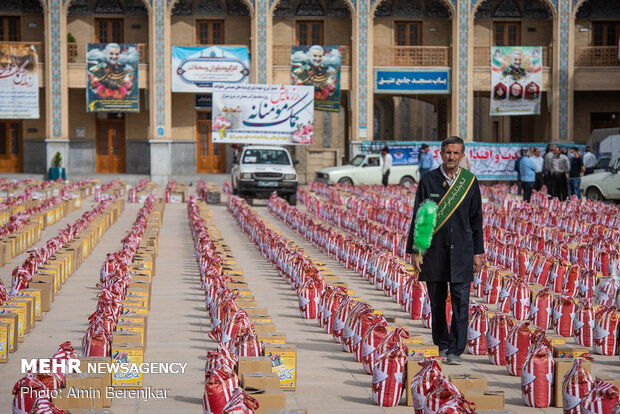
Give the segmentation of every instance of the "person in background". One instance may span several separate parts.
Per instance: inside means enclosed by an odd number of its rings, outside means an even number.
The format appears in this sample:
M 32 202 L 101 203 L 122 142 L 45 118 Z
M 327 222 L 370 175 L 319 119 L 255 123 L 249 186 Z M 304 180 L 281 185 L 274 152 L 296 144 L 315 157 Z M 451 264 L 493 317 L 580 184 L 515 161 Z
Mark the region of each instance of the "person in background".
M 568 193 L 568 175 L 570 168 L 570 163 L 568 157 L 561 153 L 559 146 L 553 146 L 553 154 L 550 158 L 550 178 L 551 182 L 552 196 L 559 198 L 560 202 L 566 200 Z
M 426 144 L 422 144 L 421 147 L 420 159 L 419 164 L 419 168 L 420 178 L 426 173 L 432 169 L 433 163 L 433 157 L 430 151 L 430 147 Z
M 577 147 L 570 148 L 571 154 L 569 174 L 569 185 L 570 195 L 576 195 L 578 199 L 581 199 L 581 193 L 580 189 L 581 177 L 585 171 L 585 167 L 582 158 L 581 158 Z
M 411 254 L 411 263 L 415 270 L 419 270 L 419 280 L 426 283 L 430 300 L 432 320 L 432 336 L 434 344 L 438 346 L 440 356 L 447 358 L 446 365 L 461 365 L 461 356 L 467 344 L 469 295 L 474 273 L 481 270 L 483 261 L 481 256 L 484 252 L 482 199 L 478 182 L 475 175 L 460 166 L 465 150 L 465 144 L 461 138 L 453 136 L 445 139 L 441 145 L 441 158 L 443 163 L 423 176 L 420 181 L 416 192 L 414 209 L 406 246 L 406 252 Z M 423 256 L 415 251 L 414 238 L 416 215 L 421 203 L 429 198 L 439 204 L 437 222 L 430 247 Z M 452 306 L 452 318 L 450 328 L 447 324 L 446 303 L 449 289 Z
M 465 153 L 463 158 L 459 166 L 471 172 L 472 168 L 471 161 L 467 154 Z
M 536 191 L 540 191 L 542 187 L 544 178 L 543 177 L 543 170 L 544 160 L 541 156 L 539 148 L 530 148 L 530 159 L 534 164 L 536 168 L 535 173 L 535 181 L 534 188 Z
M 382 182 L 383 186 L 387 186 L 391 167 L 392 167 L 393 158 L 389 152 L 389 148 L 388 146 L 384 146 L 382 150 L 383 165 L 382 166 Z
M 531 198 L 532 192 L 533 191 L 536 179 L 536 166 L 529 156 L 528 157 L 529 153 L 526 152 L 521 159 L 519 166 L 519 174 L 521 179 L 521 183 L 523 191 L 523 200 L 529 203 Z
M 585 174 L 583 175 L 588 175 L 593 173 L 597 161 L 596 157 L 592 152 L 590 148 L 591 147 L 586 147 L 586 151 L 583 157 L 583 162 L 585 169 Z
M 522 183 L 520 171 L 520 164 L 527 153 L 527 149 L 521 149 L 520 152 L 520 157 L 516 160 L 514 165 L 514 169 L 517 173 L 517 179 L 518 195 L 522 195 Z
M 543 170 L 544 182 L 547 188 L 548 198 L 553 196 L 552 192 L 551 175 L 551 159 L 554 155 L 553 153 L 555 145 L 549 144 L 546 148 L 544 158 Z

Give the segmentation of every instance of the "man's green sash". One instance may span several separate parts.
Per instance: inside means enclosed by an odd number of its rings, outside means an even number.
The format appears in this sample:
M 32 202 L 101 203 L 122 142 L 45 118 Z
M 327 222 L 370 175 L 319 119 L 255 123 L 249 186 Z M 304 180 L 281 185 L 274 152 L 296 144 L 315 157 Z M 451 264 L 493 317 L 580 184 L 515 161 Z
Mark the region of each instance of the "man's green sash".
M 474 181 L 475 177 L 474 174 L 461 167 L 460 171 L 448 191 L 440 201 L 438 205 L 438 208 L 436 224 L 433 234 L 437 233 L 439 230 L 447 221 L 460 205 L 465 198 Z

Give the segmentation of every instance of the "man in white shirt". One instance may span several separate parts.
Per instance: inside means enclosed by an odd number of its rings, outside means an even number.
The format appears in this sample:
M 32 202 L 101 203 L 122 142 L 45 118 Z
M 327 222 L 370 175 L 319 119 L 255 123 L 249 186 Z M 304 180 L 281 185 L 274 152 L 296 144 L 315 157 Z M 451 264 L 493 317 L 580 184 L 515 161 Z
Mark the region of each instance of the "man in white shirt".
M 543 170 L 544 160 L 541 156 L 540 149 L 538 148 L 531 148 L 530 153 L 531 154 L 530 158 L 536 167 L 535 172 L 535 182 L 534 189 L 539 192 L 543 183 Z
M 586 147 L 586 151 L 583 158 L 583 161 L 585 169 L 585 175 L 587 175 L 592 174 L 597 161 L 596 157 L 591 151 L 590 147 Z
M 382 166 L 382 176 L 383 174 L 382 183 L 385 186 L 389 185 L 388 184 L 388 179 L 392 165 L 393 159 L 390 153 L 389 154 L 389 150 L 388 146 L 384 146 L 382 150 L 383 165 Z

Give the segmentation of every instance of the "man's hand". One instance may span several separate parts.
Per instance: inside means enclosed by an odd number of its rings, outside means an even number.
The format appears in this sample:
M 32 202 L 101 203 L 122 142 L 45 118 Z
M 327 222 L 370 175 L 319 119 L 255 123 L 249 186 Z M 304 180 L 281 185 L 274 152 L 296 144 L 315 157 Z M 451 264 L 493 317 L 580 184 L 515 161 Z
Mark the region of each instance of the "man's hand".
M 475 255 L 474 258 L 474 273 L 478 273 L 482 268 L 482 256 L 480 255 Z
M 411 263 L 413 267 L 417 272 L 421 272 L 421 266 L 423 262 L 423 256 L 416 252 L 411 253 Z

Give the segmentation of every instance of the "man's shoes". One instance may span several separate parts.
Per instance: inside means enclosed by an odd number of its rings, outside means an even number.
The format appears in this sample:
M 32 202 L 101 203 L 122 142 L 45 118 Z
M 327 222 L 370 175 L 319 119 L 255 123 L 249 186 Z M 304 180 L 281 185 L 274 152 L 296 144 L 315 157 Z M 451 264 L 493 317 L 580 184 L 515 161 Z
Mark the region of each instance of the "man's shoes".
M 438 355 L 443 358 L 446 359 L 447 357 L 447 349 L 443 349 L 445 350 L 440 350 Z
M 451 354 L 449 354 L 448 356 L 447 354 L 447 359 L 446 364 L 449 365 L 460 365 L 462 364 L 462 360 L 460 356 Z

